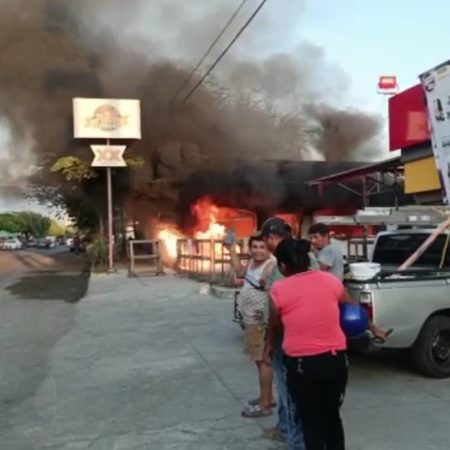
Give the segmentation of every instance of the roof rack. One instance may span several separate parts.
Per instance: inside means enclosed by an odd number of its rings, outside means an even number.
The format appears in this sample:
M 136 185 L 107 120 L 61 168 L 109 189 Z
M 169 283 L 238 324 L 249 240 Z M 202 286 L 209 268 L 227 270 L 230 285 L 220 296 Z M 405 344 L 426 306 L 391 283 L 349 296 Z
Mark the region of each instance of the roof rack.
M 324 223 L 328 225 L 398 225 L 421 226 L 432 226 L 437 225 L 445 220 L 450 214 L 450 207 L 440 206 L 410 206 L 394 208 L 384 207 L 370 207 L 357 211 L 356 215 L 348 216 L 315 216 L 315 221 Z

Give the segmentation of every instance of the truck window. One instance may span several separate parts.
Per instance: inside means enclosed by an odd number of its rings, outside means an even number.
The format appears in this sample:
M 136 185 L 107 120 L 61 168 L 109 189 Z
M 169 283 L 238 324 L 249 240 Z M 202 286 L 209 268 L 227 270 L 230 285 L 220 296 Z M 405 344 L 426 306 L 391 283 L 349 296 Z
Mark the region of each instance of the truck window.
M 428 233 L 402 233 L 382 236 L 378 240 L 373 255 L 373 261 L 385 266 L 397 266 L 401 264 L 415 251 L 416 251 L 429 235 Z M 435 268 L 439 267 L 446 240 L 446 235 L 440 235 L 420 258 L 416 262 L 412 267 Z M 449 245 L 443 268 L 450 269 L 450 243 Z

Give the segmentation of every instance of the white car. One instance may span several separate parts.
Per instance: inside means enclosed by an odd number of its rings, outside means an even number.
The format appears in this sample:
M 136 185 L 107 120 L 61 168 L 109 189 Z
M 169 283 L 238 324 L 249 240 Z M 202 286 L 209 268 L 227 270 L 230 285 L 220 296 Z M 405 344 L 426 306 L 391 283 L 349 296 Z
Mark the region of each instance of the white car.
M 18 250 L 22 249 L 23 245 L 21 241 L 19 239 L 15 238 L 9 238 L 5 240 L 2 247 L 5 250 Z

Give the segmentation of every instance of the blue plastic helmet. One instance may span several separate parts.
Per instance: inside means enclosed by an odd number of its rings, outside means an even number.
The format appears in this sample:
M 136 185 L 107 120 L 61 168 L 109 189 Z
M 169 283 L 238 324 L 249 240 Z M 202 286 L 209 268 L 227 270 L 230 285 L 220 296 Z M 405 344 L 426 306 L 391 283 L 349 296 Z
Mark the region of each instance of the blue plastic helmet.
M 340 321 L 341 327 L 345 334 L 349 338 L 355 338 L 360 336 L 364 334 L 368 327 L 368 315 L 366 310 L 360 306 L 355 304 L 345 303 L 340 306 Z

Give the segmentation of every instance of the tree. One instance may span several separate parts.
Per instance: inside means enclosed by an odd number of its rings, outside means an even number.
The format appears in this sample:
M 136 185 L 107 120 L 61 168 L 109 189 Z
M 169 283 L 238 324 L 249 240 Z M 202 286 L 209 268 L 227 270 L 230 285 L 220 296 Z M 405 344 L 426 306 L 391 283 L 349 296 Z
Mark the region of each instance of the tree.
M 49 235 L 57 237 L 65 236 L 66 232 L 66 227 L 64 226 L 60 223 L 55 220 L 51 220 L 51 224 L 48 233 Z
M 22 233 L 23 227 L 23 223 L 22 218 L 18 214 L 14 213 L 4 213 L 0 215 L 0 230 L 5 231 L 12 233 Z
M 24 211 L 20 212 L 12 212 L 0 214 L 0 230 L 7 231 L 13 233 L 23 234 L 27 236 L 43 237 L 46 236 L 51 225 L 51 219 L 39 213 L 28 211 Z
M 43 237 L 47 235 L 51 225 L 51 220 L 47 217 L 41 214 L 33 212 L 24 211 L 17 214 L 22 224 L 22 228 L 21 233 L 27 236 L 33 236 L 38 238 Z
M 63 208 L 80 229 L 99 230 L 103 234 L 105 215 L 105 192 L 106 188 L 104 171 L 91 167 L 89 163 L 78 157 L 71 155 L 58 158 L 50 169 L 53 174 L 62 175 L 63 180 L 59 180 L 58 185 L 53 187 L 37 187 L 36 194 L 42 202 L 49 201 L 58 206 Z M 113 184 L 115 203 L 119 204 L 127 189 L 117 183 L 119 178 L 127 178 L 129 172 L 141 168 L 144 164 L 144 160 L 140 157 L 124 159 L 128 167 L 119 169 L 117 172 L 113 171 Z

